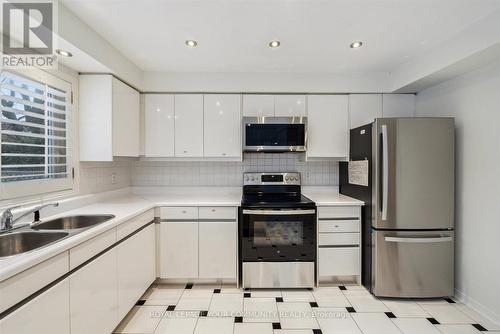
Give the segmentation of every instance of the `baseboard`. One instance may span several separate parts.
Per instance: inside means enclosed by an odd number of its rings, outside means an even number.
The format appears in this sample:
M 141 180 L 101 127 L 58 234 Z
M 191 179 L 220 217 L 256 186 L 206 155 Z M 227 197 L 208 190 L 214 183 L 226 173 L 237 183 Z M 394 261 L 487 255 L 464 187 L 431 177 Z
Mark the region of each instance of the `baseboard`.
M 469 307 L 497 325 L 500 326 L 500 315 L 496 313 L 489 308 L 472 298 L 468 296 L 460 290 L 455 289 L 455 298 L 462 303 Z

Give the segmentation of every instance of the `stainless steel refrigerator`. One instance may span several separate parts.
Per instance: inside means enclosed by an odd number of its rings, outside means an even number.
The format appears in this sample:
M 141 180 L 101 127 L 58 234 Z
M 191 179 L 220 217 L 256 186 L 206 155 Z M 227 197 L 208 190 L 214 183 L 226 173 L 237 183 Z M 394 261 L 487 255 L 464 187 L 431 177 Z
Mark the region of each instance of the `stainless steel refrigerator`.
M 350 130 L 350 162 L 340 163 L 340 192 L 365 201 L 366 205 L 363 210 L 362 282 L 375 296 L 394 297 L 435 297 L 450 296 L 454 293 L 454 121 L 450 118 L 379 118 L 374 123 Z M 354 171 L 353 166 L 360 164 L 351 161 L 364 161 L 368 166 L 368 178 L 359 178 L 360 169 Z

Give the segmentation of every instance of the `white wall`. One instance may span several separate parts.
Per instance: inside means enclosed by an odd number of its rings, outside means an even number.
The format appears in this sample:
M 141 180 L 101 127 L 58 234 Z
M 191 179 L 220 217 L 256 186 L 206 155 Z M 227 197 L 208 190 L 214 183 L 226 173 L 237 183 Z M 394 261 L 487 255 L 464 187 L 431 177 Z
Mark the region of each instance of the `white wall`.
M 500 279 L 500 135 L 499 127 L 500 121 L 500 62 L 426 89 L 417 95 L 417 116 L 450 116 L 456 118 L 456 284 L 457 296 L 472 307 L 500 323 L 500 294 L 497 289 Z

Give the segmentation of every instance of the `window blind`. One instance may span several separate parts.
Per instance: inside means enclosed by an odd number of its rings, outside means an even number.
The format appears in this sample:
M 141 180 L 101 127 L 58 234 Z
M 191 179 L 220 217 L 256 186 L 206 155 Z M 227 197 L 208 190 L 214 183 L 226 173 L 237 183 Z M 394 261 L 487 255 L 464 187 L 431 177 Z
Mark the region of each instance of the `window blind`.
M 31 79 L 11 72 L 4 71 L 0 74 L 1 92 L 1 184 L 13 183 L 21 181 L 68 178 L 71 170 L 70 166 L 69 123 L 70 91 L 65 89 Z

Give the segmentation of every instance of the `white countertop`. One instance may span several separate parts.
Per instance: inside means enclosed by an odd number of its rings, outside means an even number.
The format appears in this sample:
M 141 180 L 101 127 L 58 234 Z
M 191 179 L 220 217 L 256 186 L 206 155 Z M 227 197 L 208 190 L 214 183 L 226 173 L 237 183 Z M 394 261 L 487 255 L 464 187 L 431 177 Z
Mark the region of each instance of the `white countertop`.
M 336 187 L 318 186 L 302 186 L 302 192 L 305 196 L 309 198 L 315 202 L 317 206 L 360 206 L 364 205 L 364 202 L 341 194 L 338 192 Z
M 50 217 L 42 211 L 42 221 L 62 216 L 84 214 L 114 214 L 115 218 L 48 246 L 26 253 L 0 259 L 0 282 L 9 278 L 42 262 L 125 222 L 132 218 L 158 206 L 239 206 L 241 201 L 242 187 L 135 187 L 127 190 L 111 192 L 108 197 L 104 194 L 95 195 L 94 203 L 89 204 L 89 195 L 66 200 L 58 209 L 50 209 Z M 363 205 L 363 202 L 351 198 L 337 193 L 334 187 L 303 187 L 303 193 L 320 206 L 347 205 Z

